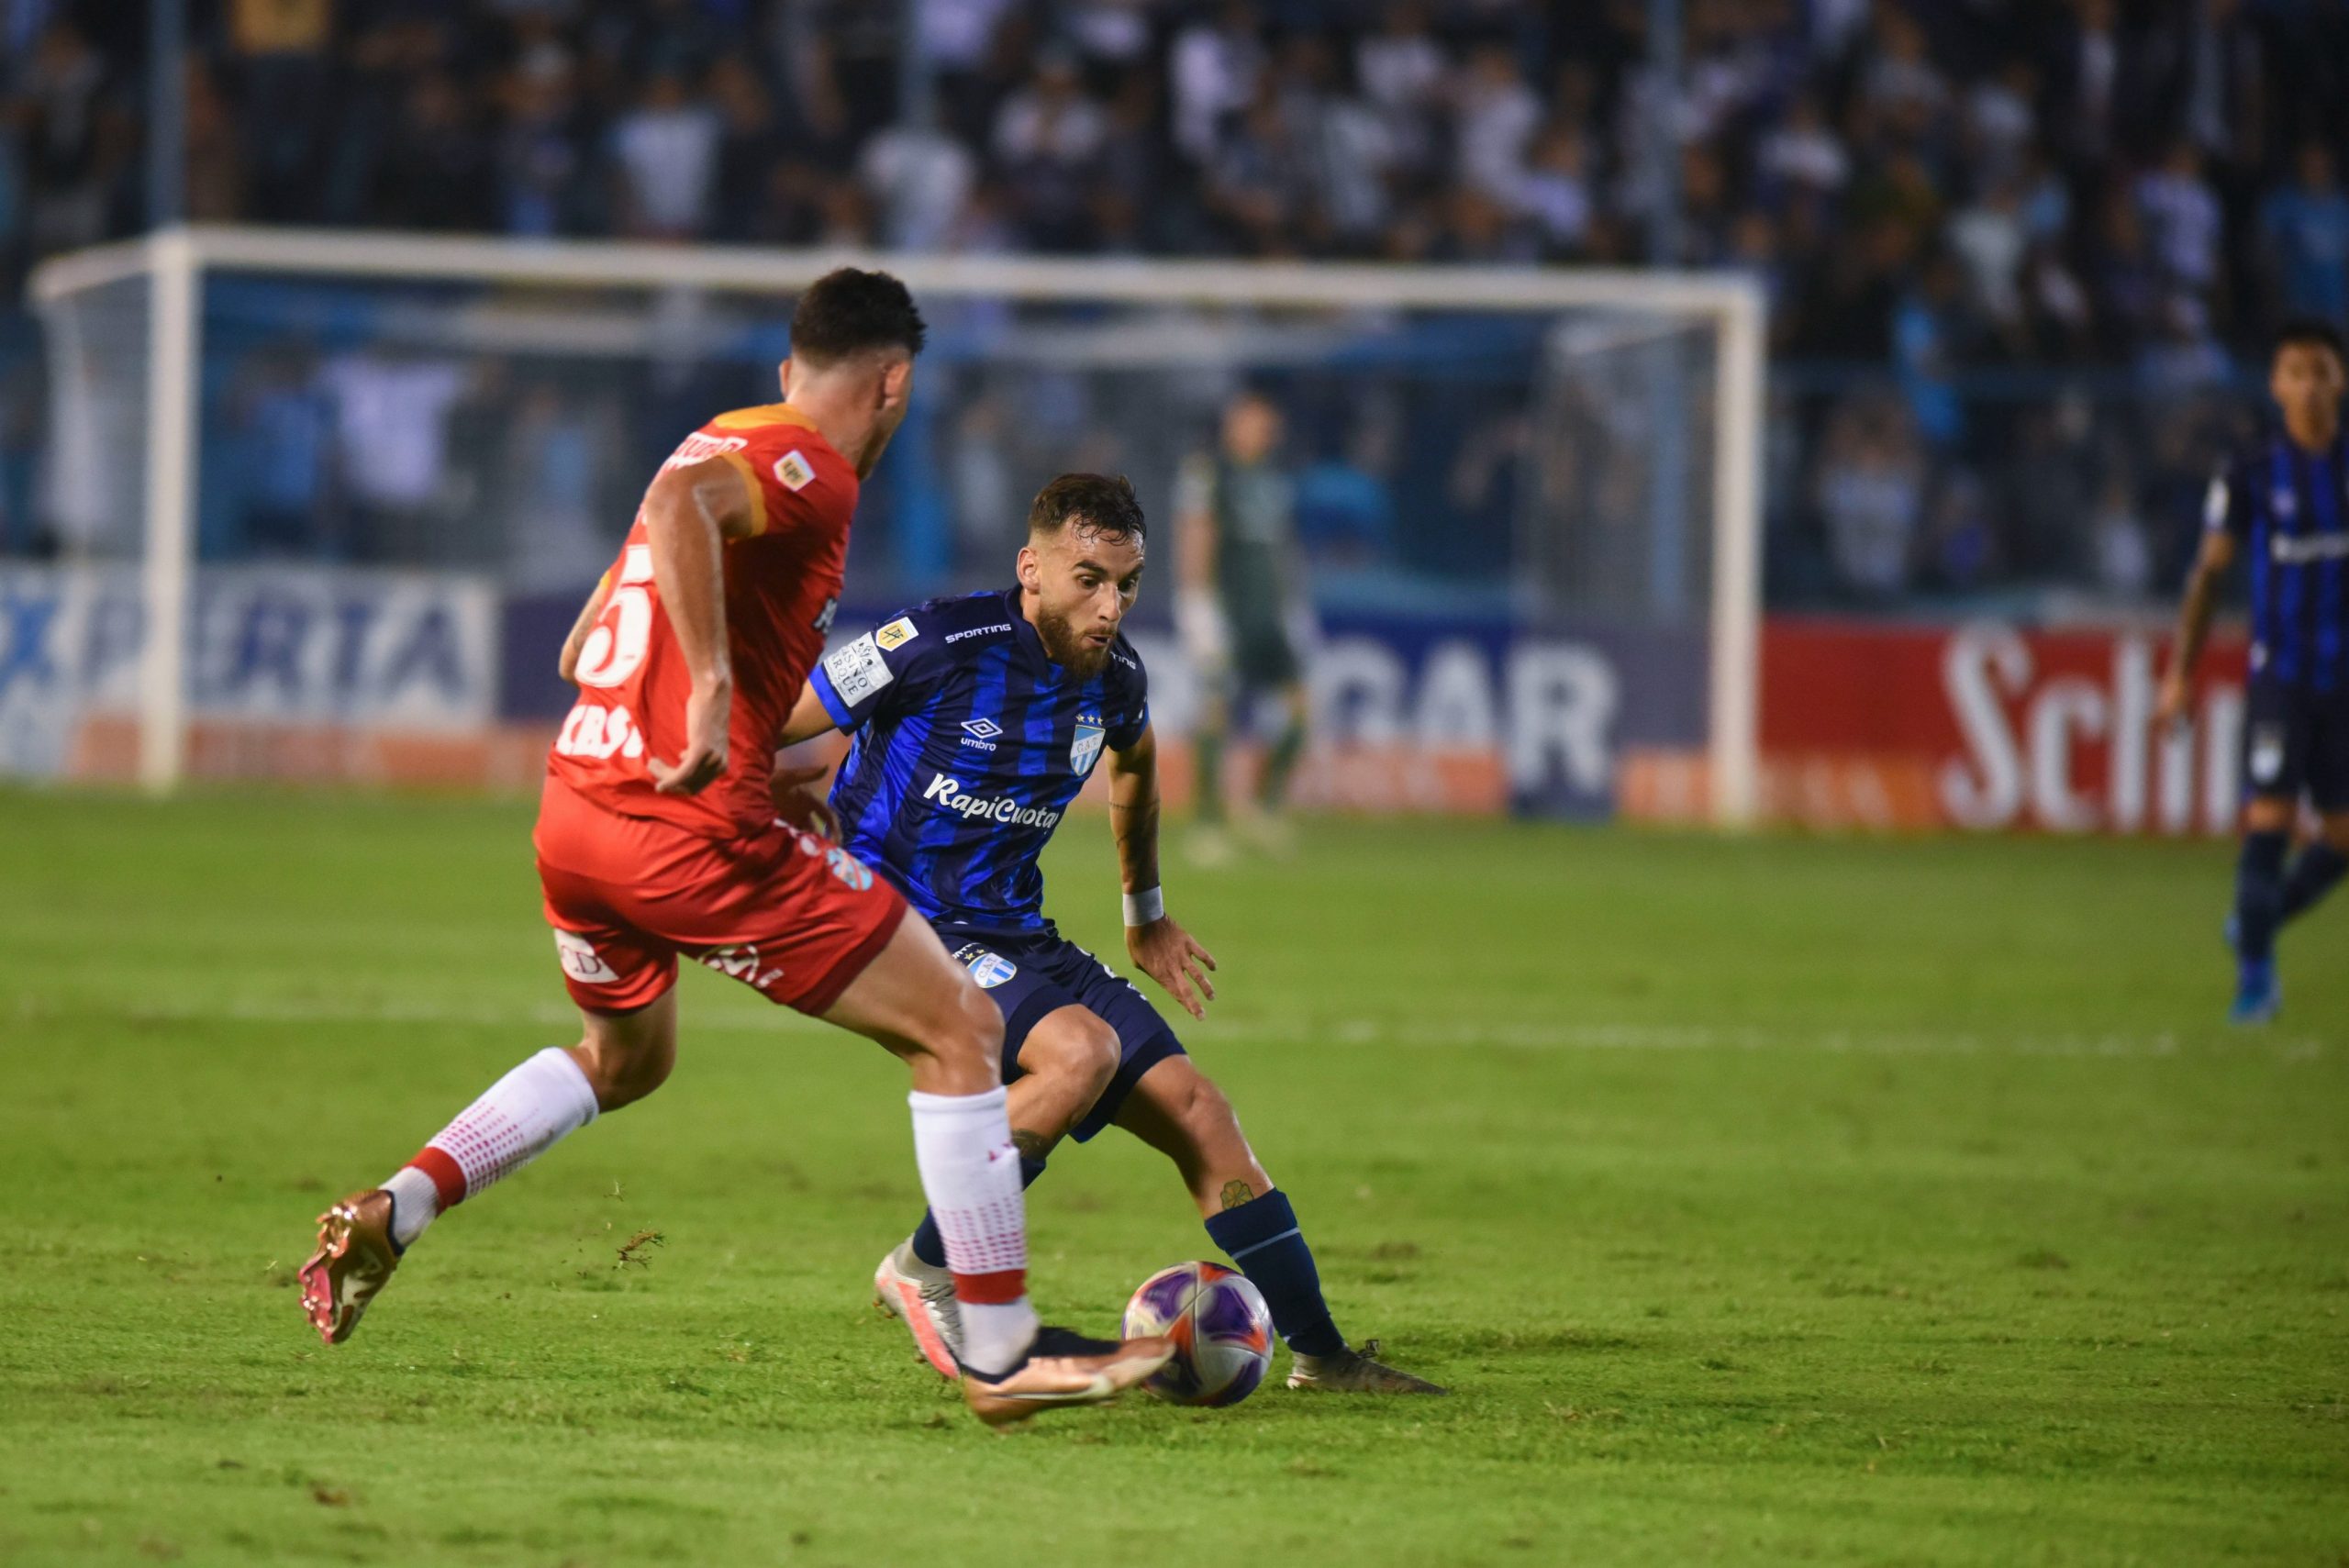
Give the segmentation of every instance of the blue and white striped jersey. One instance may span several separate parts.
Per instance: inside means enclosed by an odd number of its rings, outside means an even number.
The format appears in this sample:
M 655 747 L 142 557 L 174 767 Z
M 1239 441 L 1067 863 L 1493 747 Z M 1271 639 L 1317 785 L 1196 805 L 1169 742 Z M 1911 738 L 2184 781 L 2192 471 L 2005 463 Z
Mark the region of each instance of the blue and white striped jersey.
M 1148 722 L 1145 673 L 1131 643 L 1119 635 L 1099 673 L 1081 680 L 1048 657 L 1036 629 L 1022 617 L 1017 589 L 930 601 L 840 647 L 820 662 L 810 679 L 828 713 L 852 740 L 830 795 L 849 850 L 891 881 L 926 918 L 945 929 L 983 933 L 1048 931 L 1039 855 L 1106 747 L 1122 751 L 1138 741 Z
M 2349 687 L 2349 445 L 2339 436 L 2326 451 L 2310 453 L 2279 431 L 2228 464 L 2212 482 L 2206 506 L 2206 528 L 2232 535 L 2248 565 L 2253 673 L 2257 677 L 2325 693 Z

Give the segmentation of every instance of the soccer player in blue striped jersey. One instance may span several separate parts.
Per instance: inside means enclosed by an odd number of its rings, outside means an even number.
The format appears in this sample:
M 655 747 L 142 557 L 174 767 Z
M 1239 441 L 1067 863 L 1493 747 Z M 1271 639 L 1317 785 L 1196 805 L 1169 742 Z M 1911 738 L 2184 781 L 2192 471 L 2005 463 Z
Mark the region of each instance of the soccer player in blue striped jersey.
M 2269 390 L 2282 416 L 2279 428 L 2222 468 L 2209 491 L 2202 546 L 2186 591 L 2173 664 L 2164 682 L 2159 711 L 2165 721 L 2181 722 L 2189 706 L 2192 676 L 2221 580 L 2239 554 L 2247 561 L 2252 642 L 2245 713 L 2243 835 L 2228 935 L 2238 960 L 2238 984 L 2230 1017 L 2239 1023 L 2266 1023 L 2281 1005 L 2274 949 L 2278 929 L 2321 900 L 2349 867 L 2349 450 L 2341 422 L 2345 373 L 2343 338 L 2329 322 L 2289 323 L 2278 334 L 2271 362 Z M 2321 817 L 2320 834 L 2288 861 L 2291 832 L 2303 796 Z
M 1260 1287 L 1294 1358 L 1288 1386 L 1353 1392 L 1442 1392 L 1375 1360 L 1375 1340 L 1352 1348 L 1333 1322 L 1295 1210 L 1256 1158 L 1230 1105 L 1139 989 L 1060 934 L 1045 914 L 1039 855 L 1093 770 L 1106 758 L 1130 958 L 1196 1018 L 1213 996 L 1213 958 L 1165 911 L 1158 866 L 1159 794 L 1144 668 L 1120 627 L 1139 593 L 1147 545 L 1143 510 L 1124 479 L 1076 473 L 1056 478 L 1035 497 L 1013 588 L 929 602 L 840 647 L 818 664 L 783 734 L 789 745 L 838 727 L 852 738 L 826 808 L 785 778 L 775 802 L 786 817 L 829 829 L 924 915 L 1003 1015 L 1010 1122 L 1029 1182 L 1065 1135 L 1084 1141 L 1114 1122 L 1173 1160 L 1217 1244 Z M 954 1377 L 961 1330 L 937 1220 L 929 1215 L 875 1271 L 875 1292 L 939 1373 Z

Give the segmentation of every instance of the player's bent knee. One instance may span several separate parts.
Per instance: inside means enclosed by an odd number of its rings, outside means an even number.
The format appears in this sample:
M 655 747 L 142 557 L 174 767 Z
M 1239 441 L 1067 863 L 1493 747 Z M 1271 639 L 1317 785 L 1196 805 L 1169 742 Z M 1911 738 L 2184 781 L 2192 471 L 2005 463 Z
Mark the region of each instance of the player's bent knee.
M 1121 1056 L 1120 1041 L 1116 1030 L 1099 1017 L 1074 1007 L 1047 1018 L 1023 1043 L 1019 1064 L 1028 1071 L 1086 1084 L 1090 1088 L 1087 1103 L 1108 1086 L 1116 1073 Z
M 584 1041 L 578 1053 L 581 1068 L 596 1095 L 599 1108 L 607 1113 L 644 1098 L 661 1087 L 674 1068 L 674 1048 L 664 1050 L 656 1045 L 629 1050 L 591 1038 Z
M 1238 1128 L 1236 1113 L 1230 1100 L 1213 1081 L 1202 1074 L 1195 1078 L 1187 1102 L 1183 1109 L 1183 1121 L 1197 1134 L 1208 1135 L 1228 1132 L 1236 1134 Z
M 959 1092 L 980 1093 L 1001 1083 L 1002 1017 L 991 1002 L 974 986 L 958 987 L 953 1004 L 928 1040 L 921 1042 L 955 1081 L 967 1086 Z
M 673 991 L 639 1011 L 612 1015 L 587 1014 L 582 1040 L 572 1053 L 604 1111 L 610 1111 L 649 1095 L 667 1080 L 675 1060 L 674 1003 Z

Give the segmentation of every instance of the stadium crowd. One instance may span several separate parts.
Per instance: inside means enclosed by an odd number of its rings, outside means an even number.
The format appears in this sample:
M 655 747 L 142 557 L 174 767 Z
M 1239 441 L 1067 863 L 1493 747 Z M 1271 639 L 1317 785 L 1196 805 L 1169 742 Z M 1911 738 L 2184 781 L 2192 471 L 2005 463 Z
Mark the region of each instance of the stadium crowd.
M 1668 114 L 1657 114 L 1643 1 L 1363 0 L 195 0 L 187 99 L 186 210 L 195 219 L 775 244 L 842 243 L 934 250 L 1619 263 L 1652 261 L 1664 157 L 1677 161 L 1672 261 L 1748 271 L 1768 289 L 1778 363 L 1771 471 L 1773 595 L 1863 602 L 2049 580 L 2141 595 L 2174 573 L 2245 354 L 2283 315 L 2349 316 L 2348 10 L 2322 0 L 1685 0 L 1685 65 Z M 11 278 L 38 258 L 139 228 L 143 219 L 143 6 L 21 0 L 6 10 L 0 248 Z M 17 375 L 0 385 L 0 447 L 39 423 Z M 909 24 L 927 71 L 901 68 Z

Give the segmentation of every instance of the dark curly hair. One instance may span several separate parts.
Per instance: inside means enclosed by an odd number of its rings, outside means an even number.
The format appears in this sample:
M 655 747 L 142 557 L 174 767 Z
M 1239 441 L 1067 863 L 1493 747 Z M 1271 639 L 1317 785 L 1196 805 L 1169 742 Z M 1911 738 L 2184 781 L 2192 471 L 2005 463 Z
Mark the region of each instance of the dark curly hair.
M 2344 354 L 2344 340 L 2341 329 L 2332 322 L 2321 317 L 2304 316 L 2288 319 L 2279 326 L 2274 337 L 2273 352 L 2279 352 L 2287 347 L 2302 346 L 2329 349 L 2335 357 L 2349 361 L 2349 354 Z
M 799 297 L 790 323 L 790 349 L 792 355 L 819 368 L 866 350 L 897 347 L 918 356 L 926 342 L 926 326 L 907 289 L 898 278 L 882 272 L 842 267 L 814 282 Z
M 1066 473 L 1053 479 L 1038 493 L 1028 516 L 1030 537 L 1046 537 L 1072 526 L 1114 541 L 1146 539 L 1144 513 L 1129 479 L 1087 473 Z

